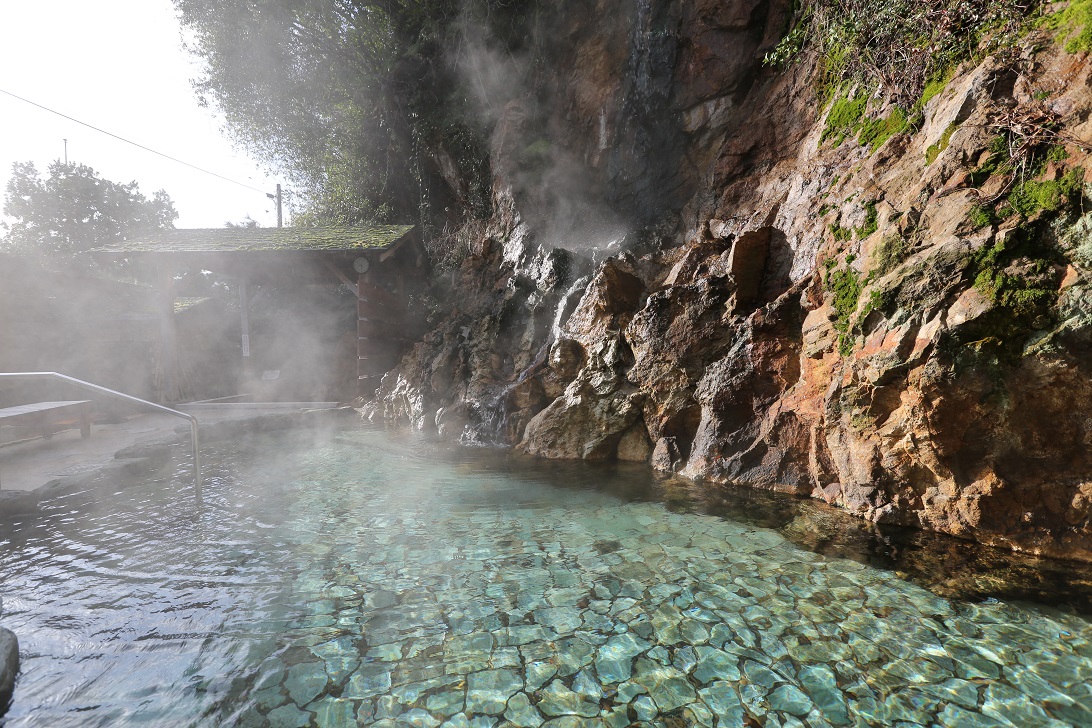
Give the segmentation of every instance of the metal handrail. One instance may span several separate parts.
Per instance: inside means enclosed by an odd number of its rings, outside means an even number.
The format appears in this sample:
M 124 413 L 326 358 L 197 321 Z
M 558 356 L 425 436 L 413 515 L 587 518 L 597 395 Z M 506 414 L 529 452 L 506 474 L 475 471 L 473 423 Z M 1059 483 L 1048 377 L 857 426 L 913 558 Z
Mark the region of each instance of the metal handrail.
M 136 397 L 55 372 L 0 372 L 0 378 L 46 379 L 44 378 L 58 379 L 80 387 L 140 404 L 190 421 L 194 470 L 195 493 L 198 505 L 202 505 L 202 485 L 199 446 L 198 422 L 195 416 Z

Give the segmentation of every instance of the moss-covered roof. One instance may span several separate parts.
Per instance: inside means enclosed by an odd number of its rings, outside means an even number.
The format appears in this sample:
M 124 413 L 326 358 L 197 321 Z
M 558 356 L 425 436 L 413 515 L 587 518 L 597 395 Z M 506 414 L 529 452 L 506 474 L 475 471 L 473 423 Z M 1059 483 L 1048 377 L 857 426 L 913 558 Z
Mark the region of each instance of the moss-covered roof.
M 407 234 L 414 226 L 380 226 L 341 228 L 225 228 L 164 230 L 136 240 L 120 242 L 91 251 L 98 253 L 215 253 L 260 252 L 381 250 L 389 247 Z
M 201 304 L 210 300 L 212 300 L 211 297 L 175 297 L 173 305 L 175 313 L 179 313 Z

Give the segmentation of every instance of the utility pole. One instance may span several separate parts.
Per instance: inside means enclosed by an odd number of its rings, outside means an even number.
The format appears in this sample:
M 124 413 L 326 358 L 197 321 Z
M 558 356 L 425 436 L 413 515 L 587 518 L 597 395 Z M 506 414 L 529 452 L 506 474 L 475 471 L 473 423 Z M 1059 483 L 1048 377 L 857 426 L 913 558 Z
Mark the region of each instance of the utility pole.
M 267 197 L 272 200 L 275 200 L 277 208 L 277 227 L 279 228 L 283 227 L 282 206 L 282 191 L 281 184 L 276 184 L 276 194 L 267 193 Z
M 67 138 L 63 138 L 64 146 L 64 155 L 65 165 L 67 168 L 68 164 L 67 143 Z

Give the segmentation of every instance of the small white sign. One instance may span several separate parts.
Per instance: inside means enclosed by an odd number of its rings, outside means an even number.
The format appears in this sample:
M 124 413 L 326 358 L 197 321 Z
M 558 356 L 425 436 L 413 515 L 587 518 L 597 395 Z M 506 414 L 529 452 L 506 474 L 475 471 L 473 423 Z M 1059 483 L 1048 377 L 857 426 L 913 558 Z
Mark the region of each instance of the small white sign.
M 242 354 L 245 358 L 250 356 L 250 346 L 249 335 L 244 334 L 242 337 Z
M 263 372 L 261 378 L 264 381 L 270 381 L 277 380 L 280 374 L 280 370 L 267 370 Z

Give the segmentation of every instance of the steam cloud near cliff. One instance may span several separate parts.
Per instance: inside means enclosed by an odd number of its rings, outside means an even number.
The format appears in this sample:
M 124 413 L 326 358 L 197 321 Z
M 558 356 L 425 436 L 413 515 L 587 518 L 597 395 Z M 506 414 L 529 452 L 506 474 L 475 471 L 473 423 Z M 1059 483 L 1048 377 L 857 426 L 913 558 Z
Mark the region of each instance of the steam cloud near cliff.
M 625 236 L 630 227 L 623 218 L 605 202 L 602 187 L 588 166 L 577 153 L 565 146 L 565 140 L 554 138 L 544 126 L 553 111 L 533 89 L 533 66 L 527 57 L 510 53 L 487 34 L 486 30 L 472 21 L 464 10 L 461 25 L 464 29 L 459 46 L 450 51 L 450 61 L 471 91 L 482 120 L 492 129 L 502 125 L 505 135 L 512 135 L 504 144 L 505 152 L 512 157 L 504 174 L 512 185 L 521 213 L 543 245 L 577 251 L 605 250 Z M 514 117 L 520 117 L 520 123 L 514 123 Z

